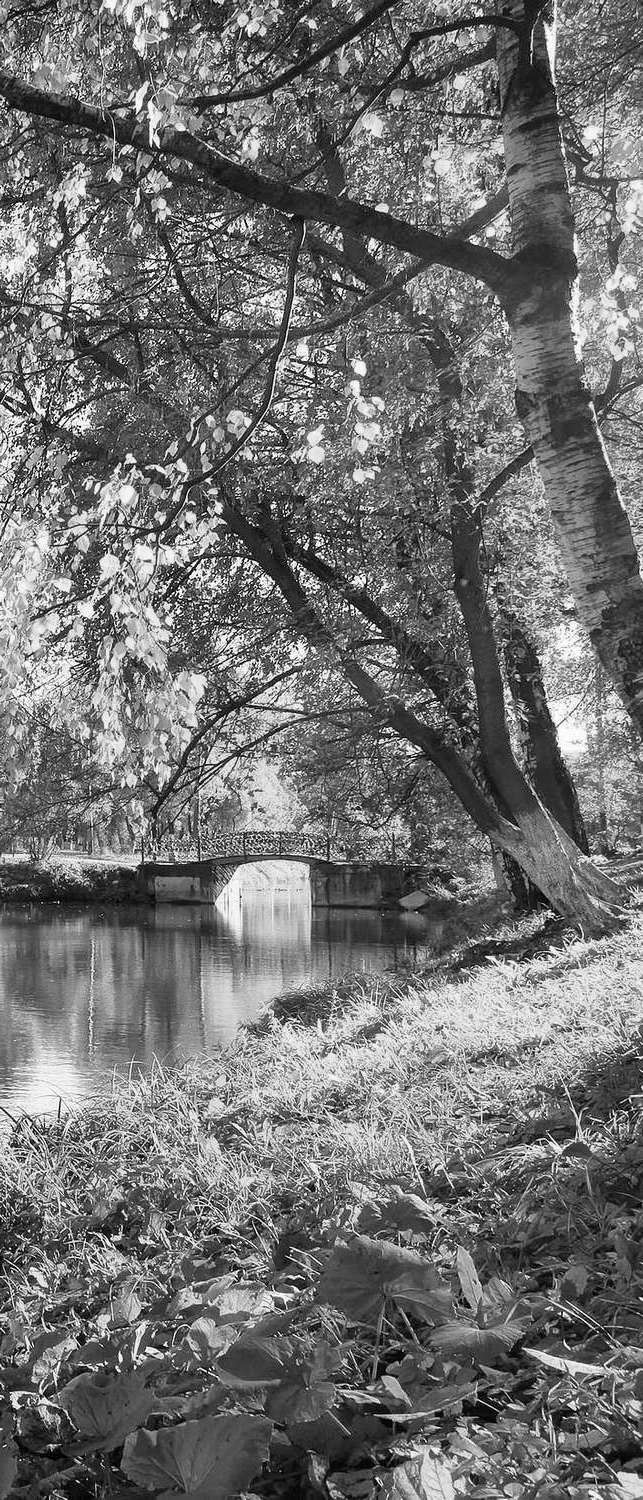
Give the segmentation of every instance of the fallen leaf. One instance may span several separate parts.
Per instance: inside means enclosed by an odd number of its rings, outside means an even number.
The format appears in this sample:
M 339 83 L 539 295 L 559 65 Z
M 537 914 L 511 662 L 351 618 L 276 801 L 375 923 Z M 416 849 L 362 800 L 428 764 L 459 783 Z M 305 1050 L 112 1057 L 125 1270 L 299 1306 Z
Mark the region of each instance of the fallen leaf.
M 289 1340 L 257 1337 L 251 1330 L 239 1337 L 217 1360 L 217 1373 L 221 1379 L 231 1378 L 235 1382 L 257 1386 L 283 1379 L 288 1361 L 292 1358 L 293 1346 Z
M 582 1296 L 586 1289 L 590 1276 L 589 1268 L 582 1263 L 572 1262 L 566 1269 L 560 1284 L 560 1292 L 562 1297 L 568 1299 Z

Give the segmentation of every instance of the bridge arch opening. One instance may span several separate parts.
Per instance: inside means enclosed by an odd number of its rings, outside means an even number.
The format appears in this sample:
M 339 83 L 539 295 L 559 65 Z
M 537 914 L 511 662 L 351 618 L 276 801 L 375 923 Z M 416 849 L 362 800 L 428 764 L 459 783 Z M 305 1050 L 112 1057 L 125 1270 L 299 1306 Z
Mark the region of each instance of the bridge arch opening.
M 276 860 L 258 857 L 253 861 L 237 865 L 219 898 L 219 902 L 230 902 L 279 894 L 308 894 L 310 886 L 310 868 L 307 860 L 282 859 Z

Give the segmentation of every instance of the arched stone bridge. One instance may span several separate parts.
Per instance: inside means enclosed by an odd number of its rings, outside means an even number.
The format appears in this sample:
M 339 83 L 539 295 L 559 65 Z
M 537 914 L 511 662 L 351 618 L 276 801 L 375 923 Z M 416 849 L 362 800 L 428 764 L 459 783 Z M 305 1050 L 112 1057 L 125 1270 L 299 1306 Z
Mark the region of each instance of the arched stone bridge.
M 144 848 L 140 874 L 149 896 L 158 902 L 177 902 L 195 904 L 215 904 L 236 870 L 242 865 L 268 860 L 301 861 L 309 866 L 312 904 L 318 906 L 393 907 L 417 885 L 421 867 L 400 862 L 347 858 L 343 851 L 336 854 L 329 837 L 284 831 L 248 831 L 244 833 L 203 835 L 198 842 L 188 839 L 164 840 L 159 844 Z

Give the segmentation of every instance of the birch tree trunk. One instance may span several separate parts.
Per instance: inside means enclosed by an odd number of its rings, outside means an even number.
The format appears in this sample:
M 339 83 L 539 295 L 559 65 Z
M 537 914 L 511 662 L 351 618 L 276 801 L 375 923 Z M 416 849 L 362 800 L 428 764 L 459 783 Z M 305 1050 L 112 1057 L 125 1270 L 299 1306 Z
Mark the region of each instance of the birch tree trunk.
M 580 618 L 607 673 L 639 731 L 643 733 L 643 584 L 631 530 L 599 431 L 583 367 L 576 314 L 578 280 L 573 217 L 553 73 L 553 29 L 539 19 L 531 30 L 538 9 L 526 0 L 508 0 L 503 9 L 520 25 L 521 33 L 498 27 L 497 54 L 514 259 L 519 274 L 505 304 L 511 332 L 517 378 L 516 407 L 534 452 L 554 520 L 565 566 Z

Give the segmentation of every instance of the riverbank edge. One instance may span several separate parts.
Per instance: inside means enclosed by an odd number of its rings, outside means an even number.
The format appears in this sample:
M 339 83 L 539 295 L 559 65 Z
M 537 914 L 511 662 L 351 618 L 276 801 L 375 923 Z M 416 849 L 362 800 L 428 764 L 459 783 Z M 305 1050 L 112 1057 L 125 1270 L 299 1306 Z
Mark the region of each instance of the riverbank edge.
M 81 904 L 154 904 L 141 876 L 137 865 L 119 864 L 116 860 L 102 861 L 88 857 L 51 857 L 40 860 L 32 860 L 14 857 L 0 861 L 0 905 L 58 903 Z
M 0 905 L 60 904 L 89 905 L 158 905 L 150 885 L 150 865 L 121 864 L 115 859 L 53 855 L 43 860 L 32 860 L 16 857 L 0 861 Z M 424 889 L 426 913 L 448 927 L 445 943 L 451 942 L 452 928 L 457 937 L 459 923 L 467 931 L 472 931 L 481 923 L 498 920 L 508 908 L 508 898 L 494 888 L 480 889 L 454 879 L 457 891 L 432 879 L 428 869 Z M 393 899 L 348 905 L 343 900 L 329 905 L 313 900 L 313 904 L 327 910 L 359 910 L 403 915 L 406 908 L 402 901 Z M 170 904 L 193 908 L 214 906 L 214 900 L 196 900 L 175 895 Z M 173 865 L 161 866 L 166 876 L 172 873 Z M 182 872 L 193 867 L 181 866 Z
M 639 916 L 624 931 L 600 942 L 584 943 L 550 919 L 535 918 L 494 933 L 494 953 L 481 963 L 470 946 L 418 974 L 357 976 L 282 999 L 215 1058 L 125 1081 L 65 1122 L 20 1122 L 0 1166 L 3 1243 L 1 1353 L 14 1430 L 4 1432 L 5 1460 L 14 1464 L 18 1493 L 35 1484 L 72 1497 L 82 1477 L 119 1494 L 144 1495 L 120 1469 L 123 1436 L 150 1423 L 140 1386 L 147 1385 L 158 1423 L 180 1442 L 186 1422 L 202 1424 L 189 1440 L 211 1432 L 212 1413 L 274 1424 L 261 1479 L 246 1471 L 232 1487 L 271 1497 L 303 1492 L 327 1500 L 406 1495 L 547 1496 L 618 1500 L 641 1494 L 636 1423 L 643 1395 L 640 1315 L 643 1160 L 643 989 Z M 95 1424 L 124 1401 L 120 1429 L 105 1434 L 101 1457 L 71 1383 L 79 1378 Z

